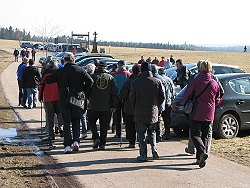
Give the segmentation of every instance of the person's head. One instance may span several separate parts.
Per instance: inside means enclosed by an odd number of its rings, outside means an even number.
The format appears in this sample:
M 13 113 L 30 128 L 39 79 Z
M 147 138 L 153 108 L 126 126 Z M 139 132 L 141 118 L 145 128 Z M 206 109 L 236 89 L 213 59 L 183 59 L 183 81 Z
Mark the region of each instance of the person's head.
M 160 58 L 163 60 L 166 58 L 163 56 Z
M 183 65 L 182 60 L 183 59 L 179 59 L 177 60 L 176 61 L 176 65 L 178 69 Z
M 157 73 L 158 71 L 158 69 L 155 64 L 153 64 L 151 65 L 152 71 L 152 73 Z
M 105 61 L 101 60 L 99 60 L 98 67 L 98 69 L 106 69 L 107 67 L 107 63 Z
M 164 68 L 160 68 L 158 71 L 158 74 L 161 75 L 166 75 L 166 70 Z
M 151 58 L 149 56 L 146 61 L 147 63 L 151 63 Z
M 170 58 L 167 58 L 166 61 L 169 62 L 170 62 Z
M 34 65 L 34 63 L 33 59 L 29 59 L 29 61 L 28 61 L 30 66 Z
M 145 62 L 141 64 L 141 72 L 150 71 L 152 71 L 152 68 L 150 63 L 146 62 Z
M 90 64 L 87 64 L 87 73 L 89 74 L 93 74 L 95 70 L 96 66 L 92 63 L 88 63 Z
M 173 55 L 170 55 L 170 58 L 173 58 Z
M 210 61 L 209 60 L 205 60 L 201 62 L 200 67 L 200 72 L 207 72 L 211 73 L 212 71 L 212 65 Z
M 200 67 L 201 63 L 202 62 L 206 60 L 201 60 L 197 62 L 197 67 L 198 71 L 200 71 Z
M 141 66 L 138 64 L 134 64 L 132 68 L 132 73 L 135 74 L 139 74 L 141 71 Z
M 158 57 L 156 56 L 153 58 L 156 60 L 158 60 Z
M 49 67 L 53 67 L 58 68 L 58 61 L 56 60 L 51 60 L 48 64 Z
M 28 64 L 29 60 L 26 56 L 25 58 L 24 56 L 23 61 L 25 64 Z
M 142 61 L 144 58 L 144 56 L 141 56 Z
M 125 61 L 121 60 L 119 60 L 117 64 L 118 64 L 118 67 L 124 67 L 125 65 Z
M 73 63 L 75 61 L 74 54 L 72 53 L 68 53 L 70 52 L 66 53 L 64 56 L 64 59 L 65 63 Z

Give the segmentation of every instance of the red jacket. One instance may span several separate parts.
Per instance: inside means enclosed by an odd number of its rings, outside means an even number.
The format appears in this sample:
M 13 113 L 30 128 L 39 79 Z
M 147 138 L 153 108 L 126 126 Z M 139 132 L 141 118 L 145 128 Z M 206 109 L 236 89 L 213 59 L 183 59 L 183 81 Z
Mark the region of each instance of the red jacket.
M 59 101 L 60 99 L 58 91 L 58 88 L 57 83 L 49 84 L 45 83 L 44 81 L 46 77 L 52 74 L 53 73 L 48 73 L 44 75 L 42 80 L 39 86 L 39 93 L 38 97 L 39 101 L 41 101 L 42 95 L 43 93 L 43 102 Z M 43 87 L 44 84 L 44 89 Z

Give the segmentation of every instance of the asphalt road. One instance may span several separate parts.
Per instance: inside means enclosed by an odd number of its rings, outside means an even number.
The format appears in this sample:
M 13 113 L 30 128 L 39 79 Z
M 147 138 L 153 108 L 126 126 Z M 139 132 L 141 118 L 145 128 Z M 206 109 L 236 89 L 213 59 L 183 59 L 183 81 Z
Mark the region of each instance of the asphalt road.
M 58 136 L 54 142 L 55 148 L 45 153 L 51 156 L 55 162 L 68 172 L 67 175 L 71 176 L 77 180 L 83 187 L 96 187 L 100 188 L 109 187 L 129 187 L 133 188 L 144 187 L 155 187 L 159 188 L 164 187 L 199 187 L 216 188 L 225 187 L 229 188 L 242 187 L 250 187 L 250 168 L 210 154 L 210 156 L 205 167 L 201 169 L 196 165 L 191 164 L 196 161 L 194 157 L 183 152 L 186 145 L 177 141 L 166 141 L 157 143 L 160 159 L 153 161 L 150 150 L 148 146 L 149 162 L 144 163 L 135 161 L 139 153 L 138 146 L 134 149 L 125 148 L 128 144 L 124 138 L 121 146 L 118 139 L 111 138 L 115 135 L 109 132 L 106 150 L 102 151 L 91 149 L 92 142 L 90 132 L 88 138 L 80 143 L 80 151 L 76 153 L 64 154 L 63 151 L 62 139 Z M 19 63 L 13 62 L 1 75 L 1 81 L 6 98 L 17 114 L 26 125 L 31 128 L 39 128 L 41 119 L 40 104 L 35 109 L 27 109 L 17 106 L 18 102 L 18 90 L 16 78 L 16 71 Z M 42 54 L 40 51 L 37 55 L 37 60 Z M 13 49 L 5 49 L 6 51 L 13 52 Z M 44 111 L 42 119 L 44 120 Z M 43 126 L 46 124 L 43 120 Z M 123 131 L 123 137 L 126 135 Z

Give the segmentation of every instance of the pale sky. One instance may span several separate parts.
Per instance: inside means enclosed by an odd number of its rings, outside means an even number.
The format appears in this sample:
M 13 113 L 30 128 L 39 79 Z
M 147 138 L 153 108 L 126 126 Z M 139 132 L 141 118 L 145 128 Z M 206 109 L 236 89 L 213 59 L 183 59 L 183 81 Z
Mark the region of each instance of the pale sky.
M 72 31 L 79 34 L 87 34 L 89 31 L 91 39 L 93 39 L 93 32 L 98 32 L 97 40 L 136 42 L 153 42 L 177 44 L 185 44 L 206 45 L 210 44 L 223 45 L 250 45 L 249 5 L 250 1 L 246 0 L 151 0 L 123 0 L 69 0 L 27 0 L 23 1 L 15 0 L 0 0 L 0 27 L 11 27 L 30 31 L 32 35 L 39 35 L 34 31 L 40 28 L 44 28 L 46 23 L 50 23 L 47 27 L 47 31 L 54 27 L 58 26 L 59 35 L 71 35 Z

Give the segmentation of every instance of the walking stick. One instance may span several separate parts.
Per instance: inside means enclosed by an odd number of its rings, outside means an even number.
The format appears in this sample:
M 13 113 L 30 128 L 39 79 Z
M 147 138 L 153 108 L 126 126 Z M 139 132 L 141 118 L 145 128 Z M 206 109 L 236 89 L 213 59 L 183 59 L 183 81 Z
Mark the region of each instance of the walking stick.
M 40 107 L 41 111 L 41 115 L 40 113 L 41 117 L 41 134 L 42 132 L 42 106 L 43 102 L 41 100 L 41 109 Z

